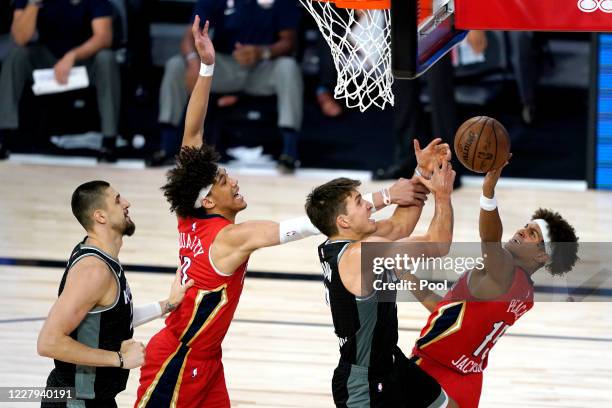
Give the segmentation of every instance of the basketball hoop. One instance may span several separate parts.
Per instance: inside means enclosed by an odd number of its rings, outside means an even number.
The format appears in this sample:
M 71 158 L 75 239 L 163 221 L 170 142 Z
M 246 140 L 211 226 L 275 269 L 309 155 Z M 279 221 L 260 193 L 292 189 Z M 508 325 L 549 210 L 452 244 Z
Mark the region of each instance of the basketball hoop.
M 426 71 L 435 61 L 443 56 L 455 44 L 462 39 L 454 29 L 453 20 L 453 0 L 393 0 L 393 4 L 388 0 L 299 0 L 313 17 L 330 48 L 337 74 L 337 82 L 334 92 L 335 99 L 344 99 L 347 107 L 358 107 L 362 112 L 374 105 L 384 110 L 387 103 L 393 106 L 394 98 L 392 87 L 394 77 L 414 79 Z
M 329 46 L 337 74 L 337 80 L 334 92 L 335 99 L 344 99 L 347 107 L 357 107 L 363 112 L 374 104 L 383 110 L 387 103 L 393 105 L 394 97 L 391 88 L 393 78 L 390 67 L 391 63 L 390 42 L 390 25 L 389 0 L 338 0 L 334 1 L 316 0 L 300 0 L 315 20 L 323 37 Z

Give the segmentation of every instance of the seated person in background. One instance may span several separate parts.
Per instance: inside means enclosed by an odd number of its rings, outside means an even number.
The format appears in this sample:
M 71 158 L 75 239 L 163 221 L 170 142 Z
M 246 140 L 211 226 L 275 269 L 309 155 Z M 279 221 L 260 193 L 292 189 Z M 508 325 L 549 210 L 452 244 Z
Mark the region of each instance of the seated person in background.
M 211 91 L 218 93 L 232 93 L 243 92 L 250 95 L 276 95 L 278 100 L 278 126 L 283 138 L 283 147 L 279 162 L 279 169 L 284 172 L 291 172 L 295 169 L 297 158 L 297 140 L 302 121 L 303 107 L 303 86 L 300 68 L 292 56 L 296 43 L 296 32 L 300 14 L 296 2 L 292 0 L 261 0 L 250 2 L 243 0 L 228 1 L 224 0 L 198 0 L 194 13 L 200 16 L 202 22 L 210 20 L 216 52 L 216 68 Z M 150 165 L 161 164 L 169 156 L 173 156 L 178 147 L 178 137 L 176 129 L 181 120 L 188 97 L 198 76 L 200 62 L 195 49 L 190 29 L 186 29 L 181 45 L 181 54 L 170 59 L 166 64 L 160 91 L 159 120 L 161 127 L 161 151 L 155 153 Z M 219 101 L 225 105 L 233 103 L 231 99 L 223 98 Z
M 15 0 L 15 9 L 11 29 L 11 33 L 18 46 L 9 53 L 3 62 L 0 77 L 0 159 L 8 158 L 7 135 L 18 128 L 18 105 L 26 83 L 31 80 L 33 70 L 54 67 L 56 80 L 61 84 L 66 84 L 71 68 L 76 65 L 86 65 L 91 82 L 96 87 L 98 107 L 101 119 L 101 131 L 104 136 L 104 142 L 98 158 L 102 161 L 116 161 L 114 153 L 120 110 L 120 72 L 114 54 L 109 48 L 112 43 L 112 7 L 108 0 L 82 0 L 78 1 L 66 0 Z M 39 39 L 30 45 L 36 31 Z
M 317 46 L 318 46 L 319 64 L 320 68 L 319 77 L 319 84 L 316 91 L 318 103 L 322 113 L 328 117 L 337 117 L 341 115 L 343 111 L 343 107 L 334 97 L 334 89 L 336 85 L 336 71 L 330 49 L 324 38 L 320 36 Z
M 538 66 L 538 52 L 539 46 L 535 40 L 534 32 L 524 31 L 508 31 L 507 36 L 510 47 L 508 57 L 515 77 L 519 95 L 522 104 L 521 113 L 521 118 L 525 124 L 530 125 L 534 124 L 536 113 L 536 90 L 538 82 L 539 67 Z M 484 53 L 488 46 L 486 31 L 472 30 L 468 35 L 468 41 L 476 54 Z

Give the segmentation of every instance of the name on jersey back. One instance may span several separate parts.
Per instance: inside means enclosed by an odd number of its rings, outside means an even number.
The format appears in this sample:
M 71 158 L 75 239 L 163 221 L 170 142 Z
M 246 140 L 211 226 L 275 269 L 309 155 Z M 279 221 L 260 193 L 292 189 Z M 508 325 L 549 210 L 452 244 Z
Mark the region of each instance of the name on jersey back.
M 185 248 L 190 249 L 193 253 L 193 257 L 196 258 L 200 255 L 204 253 L 204 250 L 200 238 L 199 238 L 188 233 L 179 233 L 179 248 Z

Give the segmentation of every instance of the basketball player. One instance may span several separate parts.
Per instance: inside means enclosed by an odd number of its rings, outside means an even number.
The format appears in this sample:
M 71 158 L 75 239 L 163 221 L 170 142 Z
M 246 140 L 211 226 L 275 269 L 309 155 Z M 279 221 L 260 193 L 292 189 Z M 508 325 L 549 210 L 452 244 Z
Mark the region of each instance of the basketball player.
M 122 267 L 118 259 L 124 236 L 131 236 L 136 228 L 128 214 L 130 203 L 105 181 L 92 181 L 81 185 L 73 192 L 71 204 L 74 215 L 87 232 L 87 237 L 74 248 L 60 283 L 58 299 L 51 309 L 38 337 L 38 353 L 42 356 L 53 358 L 56 365 L 47 379 L 47 387 L 75 387 L 75 394 L 70 406 L 93 407 L 116 407 L 115 396 L 125 388 L 130 369 L 140 366 L 144 359 L 144 345 L 132 339 L 133 327 L 159 316 L 171 310 L 182 300 L 185 291 L 192 283 L 182 286 L 178 272 L 168 299 L 157 303 L 132 308 L 132 296 Z M 42 402 L 42 407 L 62 407 L 67 403 Z
M 455 406 L 437 382 L 406 357 L 397 346 L 398 334 L 397 306 L 395 302 L 384 301 L 361 274 L 362 243 L 381 242 L 414 242 L 419 255 L 440 256 L 446 253 L 452 239 L 453 213 L 450 198 L 456 173 L 445 159 L 441 167 L 435 166 L 431 180 L 418 176 L 413 177 L 425 185 L 433 193 L 435 200 L 435 212 L 426 236 L 409 237 L 421 214 L 422 205 L 397 207 L 391 218 L 376 222 L 369 217 L 375 208 L 358 191 L 359 181 L 342 178 L 336 179 L 314 189 L 307 199 L 306 211 L 313 224 L 329 238 L 317 249 L 323 269 L 327 300 L 330 306 L 335 330 L 340 342 L 340 360 L 332 378 L 332 392 L 336 406 L 352 408 L 380 407 L 399 408 L 442 407 Z M 439 249 L 433 250 L 434 245 L 418 244 L 418 242 L 440 242 Z
M 490 351 L 507 329 L 533 306 L 533 283 L 530 277 L 544 266 L 552 275 L 561 275 L 572 269 L 577 259 L 578 241 L 573 227 L 556 212 L 542 209 L 537 210 L 523 228 L 519 229 L 507 243 L 502 245 L 502 225 L 497 207 L 494 190 L 503 168 L 488 172 L 483 184 L 479 225 L 484 268 L 464 273 L 444 298 L 430 291 L 415 293 L 421 302 L 432 312 L 416 343 L 413 352 L 417 364 L 426 372 L 436 379 L 461 408 L 476 408 L 479 404 L 483 375 Z

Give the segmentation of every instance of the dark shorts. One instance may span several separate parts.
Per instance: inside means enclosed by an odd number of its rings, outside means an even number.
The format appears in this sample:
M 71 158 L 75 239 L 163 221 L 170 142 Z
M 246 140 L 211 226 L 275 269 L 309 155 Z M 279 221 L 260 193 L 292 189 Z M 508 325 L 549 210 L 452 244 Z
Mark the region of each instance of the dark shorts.
M 383 374 L 376 374 L 366 367 L 352 365 L 341 361 L 335 370 L 332 381 L 332 390 L 334 401 L 338 408 L 442 408 L 448 405 L 448 396 L 436 381 L 402 353 L 398 349 L 394 354 L 393 365 Z

